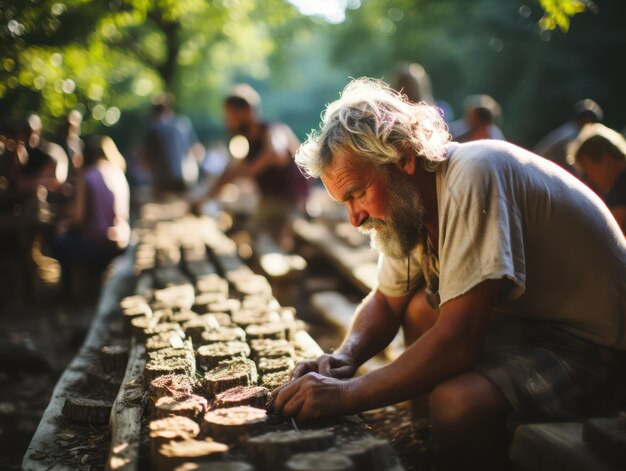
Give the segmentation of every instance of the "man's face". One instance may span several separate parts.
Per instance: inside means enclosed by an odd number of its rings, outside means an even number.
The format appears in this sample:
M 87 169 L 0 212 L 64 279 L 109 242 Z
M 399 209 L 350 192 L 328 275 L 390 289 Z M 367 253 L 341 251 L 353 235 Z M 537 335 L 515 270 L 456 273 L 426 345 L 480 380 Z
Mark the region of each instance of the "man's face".
M 249 108 L 245 109 L 226 105 L 224 108 L 224 117 L 227 130 L 232 134 L 245 134 L 248 129 L 249 129 L 252 117 L 252 110 Z
M 392 258 L 404 258 L 417 245 L 423 222 L 423 208 L 419 192 L 409 179 L 407 175 L 396 166 L 378 167 L 368 164 L 357 165 L 354 159 L 345 153 L 339 152 L 334 157 L 331 165 L 324 173 L 321 178 L 330 196 L 348 208 L 351 224 L 363 233 L 370 235 L 373 247 Z

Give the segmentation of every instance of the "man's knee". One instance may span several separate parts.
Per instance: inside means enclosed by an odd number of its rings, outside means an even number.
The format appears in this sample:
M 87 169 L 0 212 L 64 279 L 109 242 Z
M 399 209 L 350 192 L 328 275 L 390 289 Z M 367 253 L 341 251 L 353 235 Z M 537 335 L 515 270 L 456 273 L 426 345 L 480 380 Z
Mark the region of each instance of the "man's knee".
M 469 372 L 440 384 L 431 391 L 429 402 L 429 412 L 435 441 L 439 449 L 460 446 L 462 441 L 472 441 L 470 434 L 492 433 L 496 430 L 506 431 L 506 420 L 511 407 L 505 398 L 496 386 L 479 374 L 474 372 Z
M 431 393 L 429 399 L 429 415 L 434 428 L 441 430 L 453 430 L 465 423 L 472 414 L 473 405 L 470 399 L 466 396 L 467 391 L 459 385 L 449 381 L 441 384 L 434 388 Z

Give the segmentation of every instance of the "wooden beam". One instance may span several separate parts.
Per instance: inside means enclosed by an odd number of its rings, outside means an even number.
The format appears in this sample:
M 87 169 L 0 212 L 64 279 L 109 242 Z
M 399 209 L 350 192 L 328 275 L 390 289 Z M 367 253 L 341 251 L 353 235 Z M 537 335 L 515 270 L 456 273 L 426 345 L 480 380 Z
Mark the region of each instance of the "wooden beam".
M 333 233 L 325 224 L 318 222 L 310 222 L 303 219 L 299 219 L 293 222 L 294 232 L 298 238 L 314 246 L 358 289 L 364 294 L 369 293 L 376 285 L 376 278 L 378 254 L 368 246 L 354 247 L 347 244 Z
M 50 401 L 45 411 L 23 458 L 22 469 L 26 471 L 40 471 L 52 469 L 63 469 L 63 466 L 56 463 L 47 454 L 47 450 L 54 449 L 62 422 L 62 409 L 66 399 L 76 395 L 70 391 L 78 383 L 85 380 L 87 372 L 93 368 L 94 352 L 99 351 L 109 337 L 108 326 L 109 317 L 116 311 L 120 299 L 123 294 L 127 294 L 128 286 L 132 286 L 132 271 L 134 254 L 134 250 L 128 250 L 125 254 L 114 261 L 112 275 L 109 281 L 104 288 L 88 334 L 81 348 L 68 367 L 64 370 L 55 387 Z
M 145 348 L 133 338 L 131 342 L 130 354 L 123 382 L 112 408 L 109 425 L 111 433 L 111 443 L 106 466 L 106 470 L 125 471 L 133 471 L 138 469 L 139 453 L 139 444 L 141 428 L 141 419 L 144 408 L 144 388 L 141 382 L 141 376 L 145 363 Z

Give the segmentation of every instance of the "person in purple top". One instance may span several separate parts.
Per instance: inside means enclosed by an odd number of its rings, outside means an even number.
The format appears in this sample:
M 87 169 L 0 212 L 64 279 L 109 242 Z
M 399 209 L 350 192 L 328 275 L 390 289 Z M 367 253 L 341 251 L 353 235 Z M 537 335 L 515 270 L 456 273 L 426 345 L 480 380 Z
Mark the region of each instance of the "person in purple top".
M 63 287 L 66 294 L 71 294 L 72 271 L 79 265 L 90 272 L 101 273 L 115 256 L 121 253 L 128 245 L 130 236 L 129 223 L 129 188 L 124 172 L 125 165 L 124 160 L 111 138 L 104 136 L 93 136 L 86 141 L 84 152 L 84 165 L 77 177 L 75 191 L 75 200 L 68 219 L 59 224 L 57 236 L 53 243 L 53 255 L 59 260 L 62 270 Z

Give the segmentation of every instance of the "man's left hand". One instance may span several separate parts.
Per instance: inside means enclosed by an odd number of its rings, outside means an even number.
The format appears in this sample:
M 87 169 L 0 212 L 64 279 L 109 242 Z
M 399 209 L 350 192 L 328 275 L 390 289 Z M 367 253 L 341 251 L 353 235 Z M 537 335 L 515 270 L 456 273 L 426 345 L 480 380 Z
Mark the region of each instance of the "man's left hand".
M 309 372 L 303 376 L 274 390 L 271 394 L 275 400 L 274 406 L 277 413 L 290 417 L 294 417 L 297 422 L 304 422 L 346 414 L 348 410 L 346 399 L 346 381 L 324 376 L 314 372 Z

